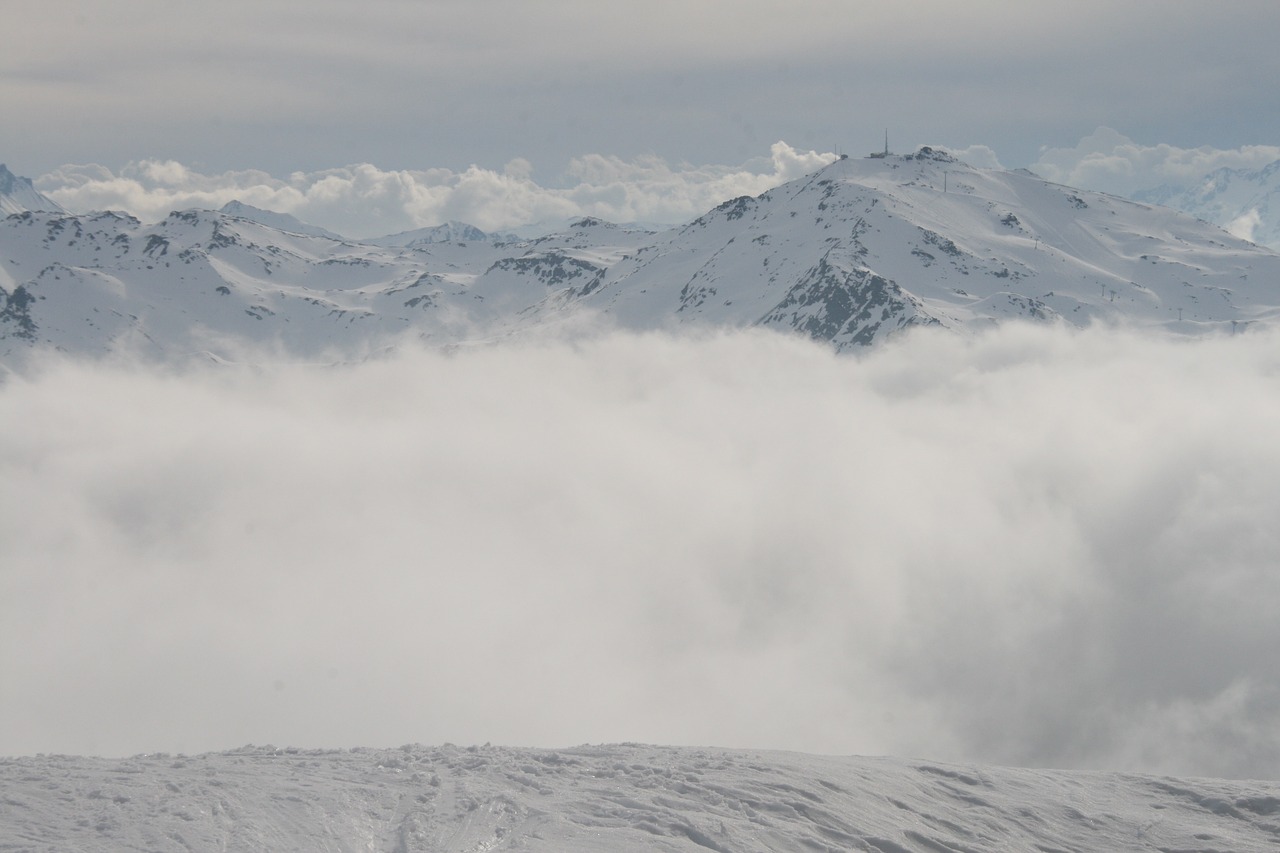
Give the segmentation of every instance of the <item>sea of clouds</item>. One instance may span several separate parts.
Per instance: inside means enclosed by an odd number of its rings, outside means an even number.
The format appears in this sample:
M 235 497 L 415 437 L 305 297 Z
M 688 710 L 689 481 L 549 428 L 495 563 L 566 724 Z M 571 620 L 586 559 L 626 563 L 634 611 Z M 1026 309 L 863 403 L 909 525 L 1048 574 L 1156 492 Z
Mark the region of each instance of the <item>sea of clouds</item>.
M 1187 341 L 1122 332 L 1009 325 L 974 338 L 925 331 L 855 358 L 763 330 L 688 337 L 616 333 L 440 351 L 413 349 L 356 364 L 319 367 L 247 358 L 243 365 L 181 367 L 50 359 L 0 382 L 0 754 L 190 752 L 257 743 L 327 746 L 492 742 L 548 746 L 623 740 L 913 756 L 984 762 L 1276 778 L 1280 765 L 1280 535 L 1280 339 L 1270 332 Z
M 1047 179 L 1071 186 L 1097 190 L 1124 196 L 1159 187 L 1186 189 L 1196 186 L 1210 173 L 1222 168 L 1255 171 L 1280 160 L 1280 145 L 1248 145 L 1233 149 L 1218 149 L 1208 146 L 1185 148 L 1163 143 L 1148 145 L 1137 142 L 1111 128 L 1100 127 L 1071 147 L 1044 147 L 1031 169 Z

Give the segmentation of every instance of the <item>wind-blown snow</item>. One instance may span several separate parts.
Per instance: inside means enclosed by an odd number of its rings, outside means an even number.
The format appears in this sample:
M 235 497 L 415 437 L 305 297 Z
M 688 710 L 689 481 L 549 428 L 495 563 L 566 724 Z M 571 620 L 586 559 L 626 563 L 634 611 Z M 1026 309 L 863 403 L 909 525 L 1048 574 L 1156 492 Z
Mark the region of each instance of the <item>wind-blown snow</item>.
M 418 352 L 327 370 L 271 363 L 203 368 L 58 361 L 0 386 L 0 753 L 197 751 L 253 741 L 318 746 L 456 741 L 539 745 L 628 740 L 925 756 L 940 760 L 1275 778 L 1280 761 L 1280 582 L 1278 341 L 1265 332 L 1180 341 L 1098 329 L 1079 332 L 1014 324 L 971 339 L 924 331 L 856 358 L 834 356 L 826 347 L 760 331 L 695 338 L 647 334 Z

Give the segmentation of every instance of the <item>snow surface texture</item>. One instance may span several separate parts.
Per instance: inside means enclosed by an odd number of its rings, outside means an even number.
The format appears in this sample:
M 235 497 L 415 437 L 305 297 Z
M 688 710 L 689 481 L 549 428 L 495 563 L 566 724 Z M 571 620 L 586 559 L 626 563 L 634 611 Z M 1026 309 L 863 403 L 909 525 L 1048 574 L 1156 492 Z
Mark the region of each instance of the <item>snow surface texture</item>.
M 766 326 L 848 348 L 874 344 L 915 325 L 972 330 L 1011 319 L 1085 326 L 1096 321 L 1157 328 L 1176 334 L 1234 333 L 1280 317 L 1280 255 L 1171 210 L 1050 184 L 1027 173 L 977 170 L 927 147 L 913 155 L 841 161 L 753 198 L 732 199 L 683 227 L 656 234 L 585 218 L 561 233 L 520 243 L 493 241 L 460 225 L 363 244 L 280 230 L 250 218 L 209 211 L 176 212 L 154 227 L 112 212 L 86 216 L 25 212 L 0 223 L 0 357 L 12 360 L 41 345 L 89 355 L 124 349 L 165 358 L 203 351 L 225 359 L 246 342 L 309 358 L 328 352 L 362 353 L 408 339 L 441 344 L 496 338 L 584 319 L 635 330 Z
M 25 853 L 108 853 L 112 851 L 352 851 L 471 853 L 513 850 L 597 853 L 847 851 L 958 853 L 964 851 L 1173 851 L 1219 853 L 1273 850 L 1280 846 L 1280 784 L 958 766 L 896 759 L 821 757 L 790 753 L 621 745 L 548 750 L 404 746 L 393 750 L 310 751 L 264 747 L 193 756 L 145 755 L 116 760 L 53 756 L 0 760 L 0 849 Z

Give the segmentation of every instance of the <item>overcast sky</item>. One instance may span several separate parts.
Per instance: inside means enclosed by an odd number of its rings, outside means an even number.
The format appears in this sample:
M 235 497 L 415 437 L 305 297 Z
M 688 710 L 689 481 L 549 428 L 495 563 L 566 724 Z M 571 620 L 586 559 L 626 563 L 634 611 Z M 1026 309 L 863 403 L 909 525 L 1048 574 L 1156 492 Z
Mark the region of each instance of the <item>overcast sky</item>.
M 390 173 L 478 169 L 529 177 L 543 188 L 572 187 L 583 180 L 572 165 L 592 156 L 700 167 L 768 169 L 771 146 L 781 141 L 798 151 L 863 153 L 881 147 L 885 128 L 899 149 L 926 142 L 964 150 L 980 144 L 1007 167 L 1030 166 L 1046 147 L 1070 150 L 1100 127 L 1113 128 L 1139 145 L 1228 151 L 1279 142 L 1280 8 L 1273 2 L 1078 2 L 1051 5 L 1008 2 L 865 4 L 833 0 L 684 0 L 629 4 L 574 0 L 404 0 L 175 3 L 164 0 L 6 2 L 0 38 L 0 159 L 22 174 L 37 178 L 68 164 L 99 164 L 117 175 L 132 164 L 173 161 L 202 176 L 257 170 L 277 178 L 365 164 Z

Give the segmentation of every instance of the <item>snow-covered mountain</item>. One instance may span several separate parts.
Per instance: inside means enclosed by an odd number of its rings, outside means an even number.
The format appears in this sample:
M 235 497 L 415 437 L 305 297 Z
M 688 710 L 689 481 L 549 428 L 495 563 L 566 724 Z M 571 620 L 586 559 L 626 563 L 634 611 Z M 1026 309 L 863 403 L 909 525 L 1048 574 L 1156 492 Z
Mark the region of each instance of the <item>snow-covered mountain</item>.
M 482 242 L 486 241 L 505 242 L 518 241 L 517 236 L 509 234 L 490 234 L 464 222 L 450 221 L 441 225 L 423 228 L 363 241 L 372 245 L 395 248 L 422 246 L 446 242 Z
M 252 747 L 200 756 L 148 755 L 119 760 L 50 756 L 0 760 L 0 848 L 15 851 L 183 851 L 487 851 L 510 850 L 606 853 L 701 851 L 768 853 L 859 850 L 904 853 L 911 851 L 1260 851 L 1280 848 L 1280 783 L 1183 779 L 1123 774 L 973 767 L 894 759 L 824 757 L 787 753 L 623 745 L 550 750 L 405 746 L 394 750 L 314 751 Z
M 26 211 L 35 211 L 66 212 L 62 207 L 35 189 L 30 179 L 18 176 L 11 172 L 4 164 L 0 164 L 0 215 L 5 216 Z
M 962 329 L 1012 319 L 1076 324 L 1112 321 L 1180 333 L 1229 332 L 1280 318 L 1280 255 L 1172 210 L 1045 182 L 1028 173 L 976 169 L 927 147 L 912 155 L 844 160 L 758 196 L 732 199 L 683 227 L 656 233 L 584 218 L 559 233 L 517 243 L 454 239 L 429 243 L 418 237 L 360 243 L 281 230 L 251 218 L 216 211 L 178 211 L 153 226 L 113 212 L 82 216 L 28 211 L 0 220 L 0 358 L 16 356 L 37 345 L 97 354 L 124 344 L 161 357 L 195 351 L 221 353 L 234 341 L 249 341 L 308 358 L 329 351 L 359 351 L 404 336 L 442 343 L 512 334 L 586 312 L 606 323 L 635 329 L 763 326 L 827 341 L 840 348 L 871 344 L 912 326 L 933 325 Z
M 1221 168 L 1208 174 L 1192 188 L 1163 186 L 1133 194 L 1136 200 L 1170 206 L 1217 225 L 1258 244 L 1280 249 L 1280 160 L 1256 170 Z
M 219 211 L 228 215 L 246 219 L 289 233 L 324 237 L 334 240 L 345 240 L 342 236 L 317 226 L 306 223 L 289 214 L 266 210 L 234 200 L 224 205 Z
M 910 325 L 935 324 L 956 328 L 1010 318 L 1085 324 L 1095 320 L 1111 320 L 1186 332 L 1275 318 L 1280 292 L 1272 283 L 1280 257 L 1173 211 L 1048 183 L 1028 173 L 978 170 L 928 147 L 911 156 L 838 161 L 817 173 L 752 198 L 733 199 L 685 227 L 662 236 L 621 263 L 612 266 L 590 301 L 629 324 L 648 326 L 670 316 L 738 325 L 758 324 L 796 330 L 844 346 L 871 343 Z

